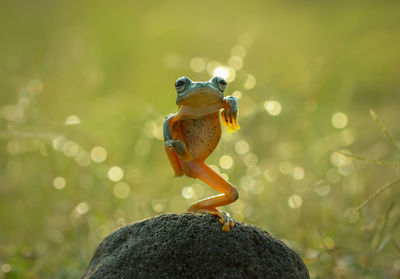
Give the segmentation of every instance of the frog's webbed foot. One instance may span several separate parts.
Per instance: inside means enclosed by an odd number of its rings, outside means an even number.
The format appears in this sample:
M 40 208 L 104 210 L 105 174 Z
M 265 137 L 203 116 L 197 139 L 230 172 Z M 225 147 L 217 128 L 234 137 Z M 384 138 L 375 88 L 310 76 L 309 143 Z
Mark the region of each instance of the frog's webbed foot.
M 191 154 L 189 152 L 186 147 L 185 143 L 179 140 L 168 140 L 165 142 L 165 146 L 168 147 L 173 148 L 173 149 L 179 157 L 185 161 L 191 160 L 192 158 Z
M 222 227 L 222 231 L 227 232 L 229 232 L 231 227 L 232 229 L 234 226 L 234 221 L 232 217 L 231 217 L 229 213 L 220 211 L 218 210 L 214 211 L 208 210 L 203 209 L 205 210 L 200 210 L 196 212 L 203 213 L 207 213 L 212 215 L 217 216 L 220 218 L 219 221 L 223 226 Z
M 221 111 L 221 116 L 223 124 L 227 127 L 227 131 L 230 132 L 236 131 L 236 130 L 240 129 L 240 127 L 237 121 L 238 109 L 238 102 L 236 97 L 232 96 L 228 96 L 224 98 L 225 106 L 222 112 Z

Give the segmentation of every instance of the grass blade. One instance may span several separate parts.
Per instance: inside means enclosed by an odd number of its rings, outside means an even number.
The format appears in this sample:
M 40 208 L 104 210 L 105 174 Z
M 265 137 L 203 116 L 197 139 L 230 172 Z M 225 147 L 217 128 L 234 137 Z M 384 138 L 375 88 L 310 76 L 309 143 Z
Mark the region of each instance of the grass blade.
M 368 203 L 379 195 L 383 192 L 391 187 L 397 183 L 400 182 L 400 177 L 380 188 L 366 199 L 361 205 L 354 209 L 356 211 L 358 211 L 365 207 Z
M 395 140 L 390 134 L 386 128 L 385 127 L 383 123 L 378 117 L 376 113 L 371 109 L 370 112 L 371 116 L 376 123 L 377 125 L 385 135 L 392 143 L 399 151 L 400 149 L 400 147 Z
M 377 165 L 388 166 L 400 169 L 400 164 L 395 162 L 385 161 L 371 159 L 364 157 L 346 153 L 341 151 L 339 151 L 337 152 L 349 158 L 353 159 L 366 162 L 368 163 L 372 163 Z

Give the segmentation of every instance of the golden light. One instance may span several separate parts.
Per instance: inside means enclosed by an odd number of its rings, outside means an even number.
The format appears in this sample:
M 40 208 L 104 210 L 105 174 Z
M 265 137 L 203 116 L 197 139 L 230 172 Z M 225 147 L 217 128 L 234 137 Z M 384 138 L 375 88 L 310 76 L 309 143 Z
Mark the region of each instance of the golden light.
M 82 167 L 88 167 L 91 163 L 91 158 L 89 153 L 83 150 L 80 150 L 76 156 L 74 158 L 78 165 Z
M 65 156 L 69 157 L 73 157 L 77 155 L 80 149 L 80 147 L 73 141 L 68 141 L 64 143 L 62 147 L 62 150 Z
M 118 166 L 114 166 L 110 168 L 108 172 L 108 176 L 111 181 L 116 182 L 120 181 L 123 178 L 124 174 L 123 170 L 119 167 Z
M 248 152 L 249 150 L 249 143 L 248 145 L 247 141 L 243 140 L 240 140 L 236 142 L 234 147 L 236 152 L 239 154 L 243 155 L 244 154 Z
M 162 212 L 165 208 L 165 200 L 153 200 L 152 203 L 152 209 L 156 212 Z
M 264 108 L 270 115 L 275 116 L 279 115 L 281 111 L 282 108 L 281 105 L 278 101 L 272 100 L 268 100 L 264 102 Z
M 352 164 L 352 160 L 348 157 L 341 153 L 337 152 L 333 152 L 330 157 L 331 162 L 334 166 L 338 167 L 345 166 L 351 164 Z M 351 153 L 346 150 L 341 150 L 342 152 L 346 152 Z
M 254 76 L 250 74 L 248 74 L 247 77 L 246 81 L 244 83 L 244 88 L 248 90 L 249 90 L 255 87 L 256 84 L 256 80 Z
M 64 187 L 65 189 L 66 183 L 66 179 L 63 177 L 56 177 L 55 179 L 54 177 L 53 184 L 54 188 L 58 189 L 59 190 L 63 189 Z
M 9 273 L 12 269 L 11 265 L 7 263 L 5 263 L 1 265 L 1 271 L 4 273 Z
M 295 167 L 294 167 L 292 171 L 292 175 L 294 178 L 294 179 L 298 180 L 302 180 L 304 178 L 305 174 L 305 172 L 303 168 L 298 166 L 297 166 Z
M 288 203 L 289 207 L 293 208 L 294 209 L 300 208 L 302 204 L 302 200 L 301 196 L 300 196 L 296 194 L 289 196 Z
M 124 199 L 128 197 L 130 193 L 130 189 L 129 185 L 125 182 L 120 182 L 115 184 L 113 189 L 113 193 L 115 197 L 120 199 Z
M 233 160 L 231 156 L 227 155 L 224 155 L 220 157 L 219 162 L 220 167 L 224 169 L 230 169 L 233 165 Z
M 347 126 L 348 122 L 348 119 L 346 114 L 341 112 L 334 113 L 331 119 L 331 122 L 334 127 L 338 129 L 341 129 Z
M 331 186 L 327 184 L 317 188 L 314 190 L 317 195 L 321 197 L 325 197 L 326 196 L 330 193 L 331 187 Z
M 89 208 L 89 206 L 86 202 L 82 202 L 80 203 L 75 207 L 75 211 L 80 215 L 82 215 L 88 212 Z
M 221 63 L 220 63 L 216 61 L 212 61 L 208 62 L 206 67 L 207 71 L 210 75 L 214 75 L 214 72 L 216 68 L 220 67 Z
M 76 125 L 81 124 L 81 121 L 79 117 L 75 115 L 71 115 L 69 116 L 68 116 L 65 122 L 65 125 Z
M 258 160 L 257 156 L 255 154 L 251 153 L 248 153 L 244 155 L 242 159 L 243 159 L 244 164 L 248 167 L 255 166 L 257 164 Z
M 66 139 L 64 136 L 59 136 L 55 137 L 52 141 L 53 148 L 58 151 L 62 151 L 63 146 L 67 140 Z
M 181 192 L 182 196 L 186 199 L 190 199 L 193 198 L 194 194 L 194 191 L 192 187 L 191 186 L 187 186 L 182 189 L 182 194 Z
M 106 149 L 100 146 L 95 146 L 91 151 L 90 155 L 92 160 L 97 163 L 101 163 L 105 161 L 107 157 L 107 153 Z
M 193 72 L 200 72 L 204 71 L 206 67 L 206 63 L 204 59 L 200 57 L 196 57 L 192 59 L 191 59 L 190 63 L 190 67 Z
M 239 45 L 235 45 L 231 50 L 231 55 L 234 56 L 238 56 L 242 58 L 244 58 L 246 55 L 246 50 L 243 46 Z
M 236 75 L 235 71 L 231 68 L 223 66 L 219 66 L 213 70 L 213 76 L 218 76 L 224 79 L 228 82 L 232 82 L 235 79 Z
M 243 59 L 239 56 L 233 56 L 229 58 L 228 62 L 228 66 L 232 68 L 237 71 L 241 69 L 243 66 Z
M 236 97 L 237 99 L 241 99 L 242 95 L 243 94 L 239 91 L 234 91 L 232 94 L 232 96 Z
M 265 179 L 269 182 L 273 182 L 276 181 L 277 177 L 278 179 L 278 174 L 276 170 L 271 169 L 267 169 L 264 171 L 264 175 Z

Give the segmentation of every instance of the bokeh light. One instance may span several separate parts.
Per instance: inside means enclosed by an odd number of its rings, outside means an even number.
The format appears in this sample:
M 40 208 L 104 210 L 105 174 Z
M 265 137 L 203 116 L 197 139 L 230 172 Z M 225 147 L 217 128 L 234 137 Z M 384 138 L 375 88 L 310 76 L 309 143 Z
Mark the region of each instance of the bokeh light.
M 101 163 L 105 161 L 107 157 L 107 153 L 106 149 L 100 146 L 97 146 L 92 149 L 90 154 L 93 161 L 97 163 Z
M 89 204 L 88 206 L 87 202 L 81 202 L 75 207 L 75 211 L 80 215 L 86 214 L 89 210 Z
M 251 153 L 246 153 L 242 158 L 242 159 L 244 163 L 247 167 L 255 166 L 258 162 L 258 158 L 255 154 Z
M 81 121 L 79 117 L 75 115 L 71 115 L 69 116 L 68 116 L 65 122 L 65 125 L 76 125 L 81 124 Z
M 249 143 L 248 145 L 247 141 L 244 140 L 240 140 L 235 143 L 235 147 L 234 147 L 236 152 L 239 154 L 244 154 L 248 152 L 249 150 Z
M 246 56 L 246 50 L 243 46 L 239 45 L 235 45 L 231 50 L 231 55 L 233 56 L 237 56 L 243 58 Z
M 63 136 L 58 136 L 56 137 L 52 140 L 53 148 L 58 151 L 62 151 L 64 145 L 66 141 L 66 138 Z
M 249 90 L 255 87 L 256 84 L 256 80 L 254 76 L 250 74 L 248 74 L 247 77 L 246 81 L 244 83 L 244 88 L 248 90 Z
M 213 71 L 213 76 L 218 76 L 225 79 L 227 82 L 231 82 L 235 79 L 236 75 L 235 71 L 231 68 L 223 66 L 217 66 Z
M 166 201 L 164 200 L 153 200 L 152 203 L 152 208 L 154 211 L 155 212 L 159 213 L 164 211 L 165 207 L 165 205 Z
M 114 196 L 120 199 L 124 199 L 128 197 L 130 193 L 130 189 L 129 185 L 125 182 L 119 182 L 114 185 L 113 192 Z
M 325 185 L 321 186 L 315 189 L 315 192 L 318 196 L 323 197 L 327 196 L 330 193 L 331 187 L 330 185 Z
M 226 68 L 222 67 L 220 62 L 218 62 L 213 60 L 208 62 L 206 67 L 207 71 L 211 76 L 215 76 L 215 73 L 216 69 L 220 67 L 220 70 L 218 71 L 225 72 L 222 74 L 228 75 Z
M 296 209 L 301 207 L 302 205 L 303 200 L 302 199 L 300 195 L 294 194 L 295 195 L 291 195 L 288 200 L 288 204 L 290 208 Z
M 232 95 L 233 96 L 237 98 L 237 99 L 241 99 L 242 95 L 242 92 L 241 92 L 237 90 L 233 92 Z
M 271 100 L 273 101 L 265 101 L 264 104 L 264 108 L 270 115 L 275 116 L 279 115 L 281 112 L 281 108 L 282 110 L 281 104 L 277 101 Z
M 303 168 L 298 166 L 297 166 L 293 168 L 292 173 L 293 178 L 297 180 L 302 180 L 304 178 L 305 174 L 305 172 Z
M 230 169 L 233 165 L 233 160 L 231 156 L 227 155 L 224 155 L 220 157 L 219 162 L 220 167 L 224 169 Z
M 193 198 L 194 194 L 194 191 L 192 187 L 188 186 L 187 186 L 183 188 L 182 191 L 182 195 L 185 199 L 189 199 Z
M 77 155 L 80 149 L 79 145 L 76 142 L 72 141 L 67 141 L 63 144 L 62 149 L 63 153 L 68 157 L 73 157 Z
M 108 178 L 112 181 L 117 182 L 121 180 L 124 176 L 124 172 L 123 171 L 120 167 L 116 166 L 112 166 L 108 171 Z
M 11 265 L 7 263 L 3 263 L 1 266 L 1 271 L 4 273 L 8 273 L 12 270 L 12 266 Z
M 228 62 L 228 66 L 237 71 L 239 71 L 243 66 L 243 59 L 239 56 L 233 56 L 229 58 Z
M 65 189 L 66 183 L 66 179 L 63 177 L 56 177 L 55 179 L 54 177 L 53 184 L 54 188 L 58 189 L 59 190 L 63 189 L 64 187 Z
M 191 59 L 190 63 L 190 67 L 193 72 L 200 72 L 204 71 L 206 67 L 206 63 L 204 59 L 200 57 L 196 57 L 192 59 Z
M 334 127 L 338 129 L 341 129 L 346 127 L 348 123 L 348 119 L 346 114 L 341 112 L 338 112 L 332 115 L 331 122 Z

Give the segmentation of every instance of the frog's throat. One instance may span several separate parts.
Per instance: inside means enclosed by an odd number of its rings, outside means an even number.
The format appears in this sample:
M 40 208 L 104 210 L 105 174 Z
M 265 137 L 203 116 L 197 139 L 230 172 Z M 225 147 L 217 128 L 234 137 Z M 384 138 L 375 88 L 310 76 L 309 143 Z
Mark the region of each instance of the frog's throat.
M 178 106 L 178 114 L 181 119 L 190 119 L 202 117 L 211 114 L 218 112 L 222 107 L 220 103 L 216 103 L 211 105 L 209 104 L 205 106 L 197 106 L 193 107 L 191 106 Z

